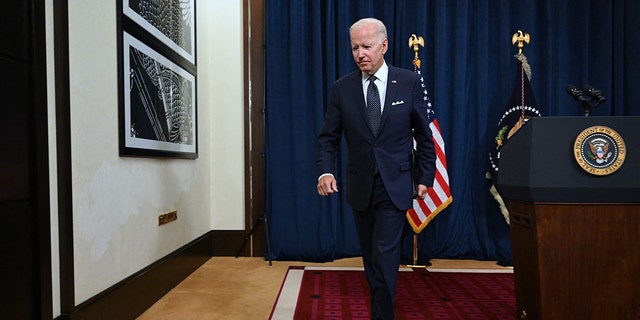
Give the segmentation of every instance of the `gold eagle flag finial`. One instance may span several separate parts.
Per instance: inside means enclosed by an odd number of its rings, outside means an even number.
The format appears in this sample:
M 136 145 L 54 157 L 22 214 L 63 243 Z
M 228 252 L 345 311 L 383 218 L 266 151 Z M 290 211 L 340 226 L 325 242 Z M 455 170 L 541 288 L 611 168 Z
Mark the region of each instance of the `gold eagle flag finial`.
M 415 56 L 413 62 L 415 66 L 419 69 L 420 67 L 420 63 L 421 63 L 419 58 L 418 55 L 419 46 L 425 47 L 424 46 L 424 41 L 423 37 L 412 34 L 409 38 L 408 43 L 409 47 L 413 49 Z
M 520 30 L 517 31 L 517 32 L 513 34 L 512 39 L 512 44 L 516 44 L 517 41 L 518 50 L 518 54 L 522 54 L 523 49 L 524 47 L 524 43 L 529 44 L 530 40 L 530 36 L 528 33 L 524 33 Z

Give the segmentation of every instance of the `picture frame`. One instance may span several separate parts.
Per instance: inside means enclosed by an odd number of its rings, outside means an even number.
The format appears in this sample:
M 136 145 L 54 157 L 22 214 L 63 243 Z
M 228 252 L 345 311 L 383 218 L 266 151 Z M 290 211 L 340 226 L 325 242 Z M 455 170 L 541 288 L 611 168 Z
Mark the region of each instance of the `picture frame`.
M 193 65 L 196 65 L 196 36 L 195 13 L 195 0 L 182 0 L 178 1 L 166 0 L 122 0 L 122 14 L 146 32 L 157 39 L 170 49 Z
M 120 83 L 120 155 L 173 157 L 178 158 L 197 158 L 197 130 L 196 75 L 171 60 L 127 31 L 122 30 L 120 55 L 121 64 L 119 73 Z

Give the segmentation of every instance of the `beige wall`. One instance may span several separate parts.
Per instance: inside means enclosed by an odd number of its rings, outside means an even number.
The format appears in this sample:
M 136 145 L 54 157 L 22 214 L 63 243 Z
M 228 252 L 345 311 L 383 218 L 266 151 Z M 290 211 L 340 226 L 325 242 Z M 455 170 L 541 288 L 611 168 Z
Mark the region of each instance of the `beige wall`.
M 73 208 L 75 299 L 78 304 L 120 281 L 210 230 L 244 230 L 244 158 L 242 1 L 197 1 L 197 66 L 198 160 L 158 158 L 123 157 L 118 156 L 118 104 L 116 2 L 103 1 L 69 0 L 69 31 Z M 50 141 L 52 149 L 52 230 L 54 297 L 54 314 L 59 314 L 59 294 L 57 256 L 57 221 L 55 177 L 55 120 L 53 111 L 50 115 Z M 178 210 L 178 220 L 163 226 L 157 226 L 158 214 Z M 52 60 L 49 60 L 50 109 L 54 110 Z M 47 18 L 51 19 L 52 0 L 47 2 Z M 52 42 L 52 32 L 49 28 L 48 41 Z
M 210 136 L 207 142 L 210 146 L 211 174 L 210 178 L 211 198 L 215 200 L 213 204 L 212 230 L 244 230 L 244 121 L 244 52 L 243 39 L 242 0 L 224 1 L 197 0 L 198 64 L 198 97 L 200 105 L 210 108 L 209 120 L 203 124 L 209 126 Z

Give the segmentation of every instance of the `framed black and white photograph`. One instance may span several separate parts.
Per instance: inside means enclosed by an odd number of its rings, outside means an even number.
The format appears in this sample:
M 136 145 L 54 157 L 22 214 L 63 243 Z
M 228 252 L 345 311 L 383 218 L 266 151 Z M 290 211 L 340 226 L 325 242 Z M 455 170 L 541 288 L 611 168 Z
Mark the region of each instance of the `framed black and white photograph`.
M 176 53 L 194 65 L 196 60 L 196 52 L 195 9 L 194 0 L 123 0 L 122 13 L 147 32 L 152 35 Z
M 123 30 L 122 35 L 121 96 L 120 155 L 163 156 L 182 158 L 197 158 L 197 152 L 196 76 L 186 70 L 151 48 L 141 41 Z

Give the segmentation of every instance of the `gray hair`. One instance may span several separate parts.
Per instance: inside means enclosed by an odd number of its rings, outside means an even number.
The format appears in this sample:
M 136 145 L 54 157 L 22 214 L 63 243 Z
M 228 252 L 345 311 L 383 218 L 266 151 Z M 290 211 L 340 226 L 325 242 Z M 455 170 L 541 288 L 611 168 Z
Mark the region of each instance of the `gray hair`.
M 364 18 L 360 20 L 359 20 L 352 25 L 349 30 L 350 34 L 353 30 L 366 26 L 373 24 L 376 25 L 379 36 L 380 43 L 381 42 L 387 38 L 387 31 L 385 26 L 384 23 L 377 19 L 373 18 Z

